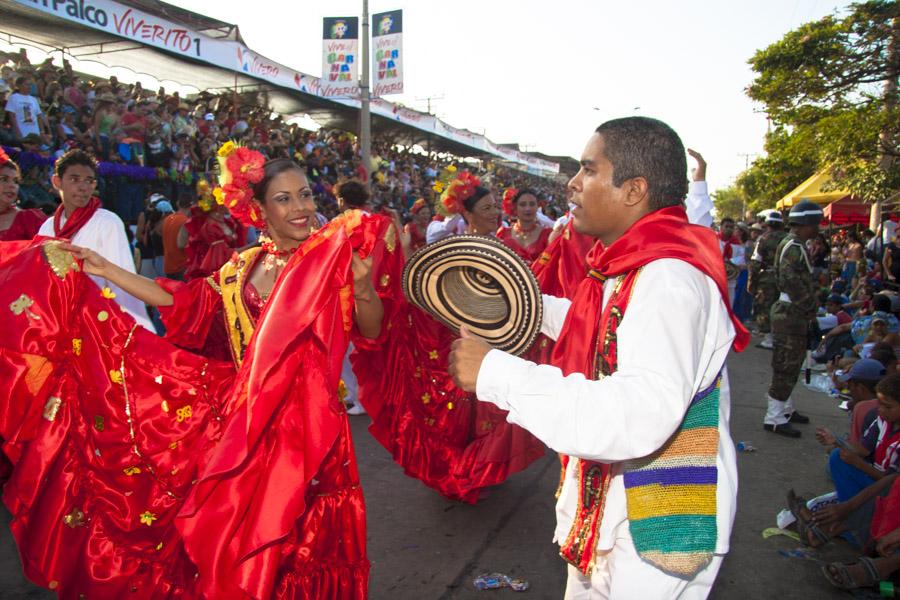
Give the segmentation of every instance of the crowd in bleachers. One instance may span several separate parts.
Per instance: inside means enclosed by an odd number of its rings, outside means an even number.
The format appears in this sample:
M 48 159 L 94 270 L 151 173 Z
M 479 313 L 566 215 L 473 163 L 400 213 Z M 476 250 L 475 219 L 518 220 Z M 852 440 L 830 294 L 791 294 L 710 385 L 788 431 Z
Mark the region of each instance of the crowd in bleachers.
M 214 179 L 216 149 L 229 138 L 260 152 L 268 158 L 292 157 L 305 167 L 314 186 L 320 212 L 330 218 L 338 211 L 333 187 L 342 179 L 372 177 L 375 206 L 395 207 L 406 221 L 411 218 L 409 210 L 419 197 L 434 202 L 433 185 L 442 167 L 462 160 L 455 156 L 430 154 L 376 139 L 372 149 L 371 165 L 362 165 L 356 137 L 352 133 L 328 128 L 310 132 L 269 109 L 265 91 L 218 94 L 203 92 L 187 98 L 174 91 L 144 89 L 140 83 L 124 84 L 114 76 L 104 79 L 78 74 L 65 59 L 59 66 L 50 59 L 33 66 L 25 50 L 15 53 L 0 53 L 0 100 L 5 105 L 4 123 L 0 130 L 0 144 L 12 149 L 11 155 L 23 168 L 21 194 L 22 205 L 52 208 L 57 203 L 49 179 L 51 160 L 75 146 L 91 151 L 100 161 L 120 165 L 150 167 L 161 172 L 153 181 L 127 176 L 127 170 L 116 170 L 117 177 L 102 177 L 99 188 L 100 198 L 128 224 L 135 224 L 152 194 L 163 194 L 174 206 L 182 197 L 197 200 L 196 183 L 201 178 Z M 466 163 L 491 187 L 500 192 L 510 185 L 535 189 L 547 215 L 554 219 L 566 210 L 564 184 L 509 168 L 488 159 Z M 21 160 L 14 149 L 50 159 L 44 162 Z

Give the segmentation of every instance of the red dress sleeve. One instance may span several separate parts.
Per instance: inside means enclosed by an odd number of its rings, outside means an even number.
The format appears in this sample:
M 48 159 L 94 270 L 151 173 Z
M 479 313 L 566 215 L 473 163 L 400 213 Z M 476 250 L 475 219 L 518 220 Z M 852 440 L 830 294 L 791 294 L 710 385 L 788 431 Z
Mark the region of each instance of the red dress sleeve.
M 0 241 L 31 240 L 38 232 L 42 224 L 47 220 L 47 216 L 37 209 L 20 210 L 16 215 L 10 227 L 6 230 L 0 233 Z
M 355 347 L 363 349 L 375 349 L 381 346 L 387 338 L 391 327 L 403 302 L 403 294 L 401 290 L 402 273 L 405 261 L 396 227 L 389 219 L 384 218 L 378 229 L 379 241 L 375 242 L 370 254 L 372 260 L 371 275 L 374 287 L 382 303 L 384 312 L 380 336 L 374 339 L 367 338 L 361 335 L 355 322 L 351 334 L 351 338 Z M 374 218 L 383 219 L 379 215 Z
M 221 296 L 218 286 L 218 272 L 208 278 L 198 279 L 185 283 L 159 277 L 156 282 L 173 296 L 173 305 L 158 307 L 166 330 L 165 339 L 182 348 L 197 352 L 208 358 L 228 361 L 232 360 L 225 328 Z

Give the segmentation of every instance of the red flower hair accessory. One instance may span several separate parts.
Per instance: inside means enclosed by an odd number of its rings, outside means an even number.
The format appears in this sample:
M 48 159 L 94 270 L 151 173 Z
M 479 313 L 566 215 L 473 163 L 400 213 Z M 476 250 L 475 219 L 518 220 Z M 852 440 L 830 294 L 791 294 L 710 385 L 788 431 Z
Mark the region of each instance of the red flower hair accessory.
M 217 203 L 226 207 L 234 218 L 246 225 L 264 229 L 265 223 L 257 203 L 253 200 L 252 186 L 263 179 L 265 158 L 261 153 L 228 141 L 216 152 L 219 165 L 219 186 L 213 190 L 213 195 Z
M 415 215 L 424 207 L 428 204 L 424 198 L 418 198 L 413 204 L 410 209 L 410 212 Z
M 518 189 L 514 187 L 509 187 L 504 193 L 502 199 L 502 208 L 504 213 L 509 216 L 515 216 L 515 202 L 516 198 L 519 193 Z
M 441 205 L 448 214 L 456 214 L 461 213 L 464 208 L 464 202 L 475 193 L 475 188 L 479 186 L 481 182 L 476 176 L 467 171 L 463 171 L 453 180 L 449 183 L 442 193 L 441 200 Z
M 8 155 L 3 149 L 4 148 L 0 147 L 0 167 L 4 166 L 8 163 L 12 163 L 12 160 Z

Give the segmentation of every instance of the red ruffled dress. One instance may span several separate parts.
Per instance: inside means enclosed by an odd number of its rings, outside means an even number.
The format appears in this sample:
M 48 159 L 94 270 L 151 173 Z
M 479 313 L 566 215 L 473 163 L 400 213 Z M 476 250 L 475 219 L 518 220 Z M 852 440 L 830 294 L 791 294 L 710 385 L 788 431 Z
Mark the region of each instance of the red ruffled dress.
M 175 292 L 195 305 L 171 309 L 187 323 L 214 329 L 217 302 L 226 317 L 240 304 L 240 315 L 225 328 L 229 345 L 241 358 L 238 363 L 217 361 L 178 348 L 140 328 L 92 283 L 69 253 L 60 251 L 53 242 L 0 244 L 0 305 L 11 310 L 0 333 L 0 438 L 14 469 L 3 493 L 27 577 L 67 598 L 244 598 L 365 599 L 369 566 L 365 552 L 365 513 L 346 415 L 337 393 L 342 360 L 352 327 L 351 226 L 339 221 L 314 235 L 290 260 L 265 307 L 239 279 L 253 259 L 222 267 L 219 301 L 215 297 L 217 281 L 200 280 Z
M 34 244 L 0 265 L 0 306 L 8 308 L 0 334 L 0 431 L 4 453 L 14 466 L 2 498 L 12 515 L 11 526 L 26 576 L 38 585 L 57 591 L 62 598 L 198 598 L 196 573 L 173 522 L 198 473 L 198 458 L 208 454 L 220 434 L 234 369 L 231 364 L 213 361 L 179 350 L 138 326 L 97 288 L 68 253 L 57 250 L 53 244 Z
M 418 226 L 414 222 L 409 222 L 404 227 L 405 232 L 409 234 L 410 238 L 410 252 L 413 253 L 426 245 L 426 240 L 425 233 L 419 230 Z
M 38 232 L 41 226 L 48 218 L 45 214 L 36 209 L 26 209 L 24 210 L 18 210 L 9 228 L 0 232 L 0 241 L 31 240 Z
M 280 565 L 272 581 L 253 581 L 263 573 L 247 567 L 241 569 L 246 584 L 264 594 L 270 588 L 276 589 L 276 598 L 366 598 L 369 565 L 365 549 L 365 509 L 348 420 L 342 405 L 336 398 L 337 382 L 328 404 L 339 422 L 338 435 L 306 487 L 303 514 L 283 532 L 275 553 L 268 549 L 263 552 L 278 561 Z M 208 355 L 219 355 L 229 351 L 238 364 L 243 360 L 252 331 L 260 321 L 265 303 L 247 278 L 264 254 L 256 247 L 209 278 L 184 284 L 166 279 L 157 280 L 176 298 L 172 306 L 160 308 L 167 331 L 167 339 L 180 347 L 194 349 Z M 179 526 L 185 531 L 189 552 L 201 569 L 208 568 L 222 584 L 207 590 L 212 598 L 240 597 L 238 590 L 224 584 L 227 579 L 218 577 L 228 561 L 238 562 L 240 557 L 229 536 L 219 536 L 220 546 L 215 546 L 204 532 L 212 521 L 224 520 L 233 529 L 232 536 L 249 529 L 239 510 L 225 511 L 220 506 L 247 506 L 244 497 L 253 495 L 258 486 L 269 488 L 273 498 L 258 500 L 259 520 L 277 510 L 279 502 L 274 495 L 292 492 L 286 474 L 303 469 L 296 456 L 283 460 L 266 456 L 252 463 L 253 472 L 225 479 L 211 479 L 201 485 L 207 496 L 185 508 L 186 522 Z M 268 428 L 267 445 L 290 447 L 292 429 Z M 282 423 L 309 421 L 309 416 L 291 414 L 303 406 L 299 403 L 294 406 L 283 405 L 277 418 Z M 235 287 L 242 305 L 228 309 L 222 305 L 229 286 Z M 229 317 L 243 326 L 246 331 L 226 330 L 224 326 Z M 303 361 L 328 362 L 327 357 L 310 353 Z
M 403 468 L 406 474 L 419 480 L 448 498 L 475 504 L 484 488 L 500 484 L 512 474 L 522 470 L 545 453 L 545 448 L 539 440 L 523 429 L 507 422 L 505 412 L 456 387 L 447 371 L 448 357 L 455 334 L 423 312 L 407 303 L 400 288 L 403 262 L 394 259 L 383 261 L 376 272 L 379 294 L 385 307 L 385 324 L 381 339 L 369 344 L 354 343 L 356 349 L 350 358 L 359 383 L 359 398 L 372 419 L 369 431 Z
M 542 228 L 538 237 L 533 243 L 528 246 L 522 246 L 513 234 L 512 228 L 503 226 L 498 229 L 496 235 L 499 240 L 512 249 L 529 265 L 535 261 L 547 247 L 552 228 Z

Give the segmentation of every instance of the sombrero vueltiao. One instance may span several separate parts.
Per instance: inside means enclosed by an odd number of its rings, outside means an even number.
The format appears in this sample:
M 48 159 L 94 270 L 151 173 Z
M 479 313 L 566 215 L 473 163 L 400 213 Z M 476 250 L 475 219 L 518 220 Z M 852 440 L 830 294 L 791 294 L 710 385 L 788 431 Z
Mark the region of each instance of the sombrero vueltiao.
M 539 334 L 542 317 L 542 301 L 538 283 L 527 265 L 509 248 L 493 238 L 475 235 L 457 235 L 423 247 L 411 256 L 404 270 L 402 284 L 404 293 L 409 301 L 455 331 L 463 324 L 474 334 L 482 338 L 495 348 L 514 354 L 520 354 L 528 349 Z

